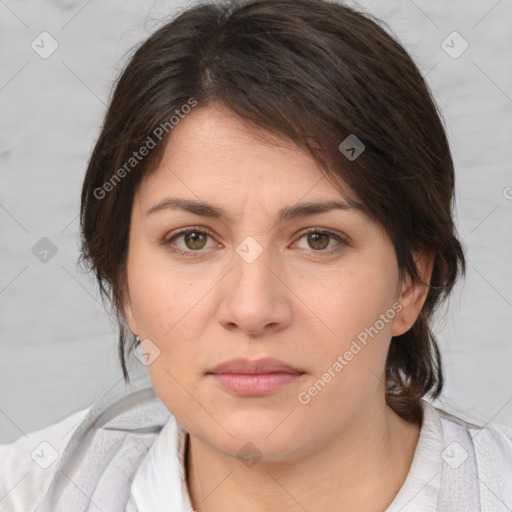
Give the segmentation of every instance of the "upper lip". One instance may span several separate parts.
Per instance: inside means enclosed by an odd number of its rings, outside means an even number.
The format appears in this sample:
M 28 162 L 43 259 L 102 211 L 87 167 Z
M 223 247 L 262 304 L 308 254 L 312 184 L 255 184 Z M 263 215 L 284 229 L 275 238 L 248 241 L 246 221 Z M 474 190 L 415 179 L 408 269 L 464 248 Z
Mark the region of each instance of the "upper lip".
M 207 373 L 220 374 L 263 374 L 279 372 L 287 373 L 300 374 L 304 372 L 275 358 L 263 358 L 255 360 L 250 360 L 243 358 L 236 358 L 224 362 L 216 366 Z

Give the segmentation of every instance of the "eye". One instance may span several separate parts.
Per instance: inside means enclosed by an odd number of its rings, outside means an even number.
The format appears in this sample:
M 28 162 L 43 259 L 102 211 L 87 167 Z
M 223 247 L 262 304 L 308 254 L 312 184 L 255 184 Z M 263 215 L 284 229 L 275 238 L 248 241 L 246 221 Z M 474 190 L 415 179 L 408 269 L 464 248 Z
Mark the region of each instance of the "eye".
M 211 234 L 195 226 L 180 230 L 162 242 L 173 252 L 181 255 L 193 257 L 201 255 L 203 249 L 207 247 L 208 238 L 214 238 Z M 348 245 L 345 239 L 340 235 L 331 231 L 317 228 L 310 228 L 301 235 L 298 240 L 306 239 L 307 247 L 301 247 L 312 253 L 330 254 L 338 251 L 344 246 Z M 175 242 L 181 238 L 184 245 L 179 245 Z M 220 247 L 219 243 L 210 247 Z M 331 244 L 337 242 L 334 246 Z
M 164 245 L 169 245 L 172 252 L 174 252 L 185 255 L 190 255 L 191 252 L 200 252 L 206 245 L 208 238 L 212 236 L 205 231 L 197 228 L 191 227 L 192 228 L 183 229 L 164 241 Z M 184 247 L 176 246 L 175 241 L 181 238 L 185 245 Z
M 338 234 L 330 231 L 315 228 L 309 228 L 298 240 L 305 238 L 308 245 L 307 249 L 311 248 L 315 252 L 324 252 L 328 253 L 335 252 L 348 243 Z M 333 249 L 333 245 L 330 245 L 332 241 L 339 242 L 334 245 L 334 252 L 329 249 Z

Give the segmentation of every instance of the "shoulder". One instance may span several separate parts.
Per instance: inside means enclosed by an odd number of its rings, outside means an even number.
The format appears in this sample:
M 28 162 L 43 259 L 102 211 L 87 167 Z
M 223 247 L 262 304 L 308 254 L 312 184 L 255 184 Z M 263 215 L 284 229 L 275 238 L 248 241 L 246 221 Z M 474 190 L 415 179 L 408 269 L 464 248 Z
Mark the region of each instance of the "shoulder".
M 474 495 L 474 500 L 479 501 L 484 510 L 509 510 L 512 505 L 512 429 L 508 426 L 483 419 L 472 413 L 470 414 L 452 405 L 448 406 L 444 404 L 440 407 L 436 407 L 443 433 L 443 450 L 442 454 L 443 462 L 442 484 L 452 496 L 458 487 L 465 487 L 463 494 L 467 498 L 468 494 Z
M 0 446 L 0 512 L 35 512 L 55 510 L 84 510 L 96 490 L 111 505 L 103 510 L 114 510 L 118 503 L 124 499 L 124 492 L 134 470 L 171 414 L 158 398 L 146 371 L 139 376 L 121 385 L 122 379 L 99 400 L 90 407 L 80 410 L 49 426 L 18 438 L 15 442 Z M 112 482 L 117 483 L 117 492 L 113 489 Z
M 76 429 L 89 412 L 90 407 L 78 411 L 53 424 L 22 436 L 12 443 L 0 445 L 0 510 L 12 512 L 27 512 L 34 510 L 40 497 L 53 475 L 56 467 L 56 463 Z
M 486 420 L 475 413 L 470 413 L 461 409 L 456 406 L 444 404 L 440 406 L 434 406 L 438 414 L 445 436 L 452 438 L 462 435 L 465 433 L 470 436 L 474 448 L 477 453 L 482 452 L 482 454 L 487 453 L 492 448 L 500 448 L 505 458 L 512 458 L 512 427 L 490 420 Z

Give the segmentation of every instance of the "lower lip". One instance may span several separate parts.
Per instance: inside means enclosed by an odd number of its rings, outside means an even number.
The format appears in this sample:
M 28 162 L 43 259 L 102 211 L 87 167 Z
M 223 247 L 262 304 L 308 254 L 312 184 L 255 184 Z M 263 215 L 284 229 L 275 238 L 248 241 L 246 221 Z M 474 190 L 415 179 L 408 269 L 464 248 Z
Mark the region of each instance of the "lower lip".
M 228 390 L 243 396 L 265 396 L 285 386 L 297 381 L 303 374 L 295 374 L 283 372 L 274 372 L 276 373 L 258 374 L 210 374 L 219 384 Z

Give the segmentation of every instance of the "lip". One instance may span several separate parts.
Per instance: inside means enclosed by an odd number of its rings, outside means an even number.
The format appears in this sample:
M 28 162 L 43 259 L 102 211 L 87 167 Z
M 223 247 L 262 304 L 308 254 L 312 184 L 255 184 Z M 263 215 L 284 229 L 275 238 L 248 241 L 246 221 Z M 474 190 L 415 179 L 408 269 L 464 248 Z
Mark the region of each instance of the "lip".
M 224 362 L 216 366 L 208 373 L 219 374 L 245 374 L 249 375 L 274 373 L 279 372 L 283 373 L 298 374 L 303 373 L 302 371 L 275 358 L 263 358 L 255 360 L 251 360 L 243 358 L 236 358 Z
M 224 388 L 236 394 L 244 396 L 265 396 L 281 388 L 297 381 L 305 374 L 302 371 L 277 359 L 271 358 L 264 358 L 256 360 L 250 360 L 242 358 L 236 358 L 222 363 L 218 365 L 212 370 L 207 372 L 207 376 L 211 376 L 219 384 Z

